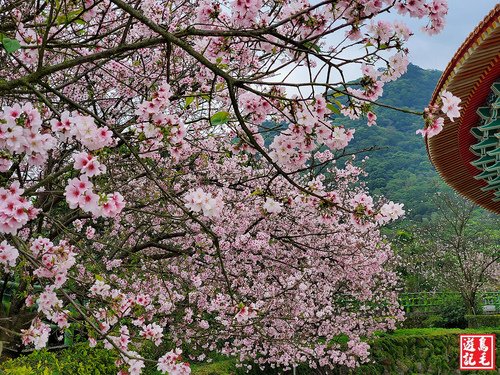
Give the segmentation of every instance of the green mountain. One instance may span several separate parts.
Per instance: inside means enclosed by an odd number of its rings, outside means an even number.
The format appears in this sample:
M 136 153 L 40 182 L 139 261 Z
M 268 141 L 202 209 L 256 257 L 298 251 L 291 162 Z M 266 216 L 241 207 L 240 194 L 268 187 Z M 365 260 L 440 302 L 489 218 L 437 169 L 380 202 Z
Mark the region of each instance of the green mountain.
M 367 127 L 365 118 L 354 121 L 342 116 L 336 116 L 332 122 L 356 129 L 355 134 L 346 151 L 350 153 L 376 146 L 377 150 L 361 153 L 359 159 L 364 156 L 370 157 L 365 166 L 368 176 L 363 180 L 373 195 L 378 196 L 382 195 L 391 200 L 405 204 L 406 217 L 413 220 L 419 221 L 435 212 L 435 207 L 431 200 L 434 193 L 439 190 L 448 189 L 435 171 L 428 158 L 423 138 L 414 132 L 423 127 L 423 119 L 419 116 L 405 113 L 384 107 L 373 106 L 378 118 L 376 126 Z M 384 86 L 384 93 L 378 102 L 394 107 L 413 110 L 420 112 L 427 106 L 441 74 L 439 70 L 426 70 L 414 65 L 410 64 L 406 73 L 399 79 Z M 263 124 L 269 129 L 263 134 L 267 145 L 279 131 L 277 125 L 269 121 Z
M 349 146 L 349 150 L 358 150 L 376 146 L 382 149 L 365 153 L 369 158 L 365 166 L 369 176 L 364 180 L 373 195 L 383 195 L 391 200 L 404 203 L 407 211 L 407 217 L 417 220 L 429 215 L 435 210 L 430 198 L 438 186 L 441 190 L 443 185 L 428 158 L 424 141 L 421 136 L 415 134 L 416 130 L 423 127 L 423 119 L 418 116 L 404 113 L 385 108 L 373 106 L 378 118 L 376 126 L 368 127 L 365 119 L 353 121 L 343 118 L 334 121 L 356 129 L 355 135 Z M 384 94 L 379 101 L 391 106 L 421 111 L 427 106 L 441 74 L 439 70 L 425 70 L 410 64 L 407 73 L 399 79 L 384 86 Z

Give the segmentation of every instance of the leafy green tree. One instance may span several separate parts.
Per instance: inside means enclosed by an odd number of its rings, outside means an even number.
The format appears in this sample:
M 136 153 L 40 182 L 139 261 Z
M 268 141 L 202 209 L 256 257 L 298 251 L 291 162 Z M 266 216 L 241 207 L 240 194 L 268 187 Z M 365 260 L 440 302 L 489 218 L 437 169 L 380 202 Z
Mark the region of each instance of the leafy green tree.
M 397 234 L 396 241 L 399 245 L 399 250 L 401 270 L 411 291 L 430 290 L 452 291 L 460 293 L 466 306 L 468 313 L 476 314 L 477 310 L 476 306 L 478 295 L 481 291 L 490 288 L 498 288 L 500 272 L 500 218 L 481 209 L 477 206 L 455 194 L 438 193 L 431 199 L 437 210 L 430 218 L 409 228 L 409 232 L 401 231 Z

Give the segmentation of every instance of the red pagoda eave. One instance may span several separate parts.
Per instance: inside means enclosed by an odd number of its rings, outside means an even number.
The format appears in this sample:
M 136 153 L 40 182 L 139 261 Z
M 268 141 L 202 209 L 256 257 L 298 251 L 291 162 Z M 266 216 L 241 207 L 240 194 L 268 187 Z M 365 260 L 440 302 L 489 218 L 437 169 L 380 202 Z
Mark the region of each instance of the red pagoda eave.
M 427 150 L 430 158 L 437 171 L 445 181 L 462 195 L 489 210 L 500 214 L 500 203 L 492 200 L 494 196 L 492 191 L 484 192 L 479 189 L 487 184 L 482 180 L 477 180 L 472 177 L 481 172 L 469 163 L 477 157 L 468 149 L 476 140 L 470 133 L 470 128 L 478 126 L 480 119 L 476 112 L 477 108 L 483 106 L 491 90 L 491 85 L 500 78 L 500 4 L 498 4 L 467 38 L 446 68 L 434 92 L 431 102 L 433 105 L 443 90 L 449 91 L 462 100 L 461 104 L 462 108 L 460 118 L 453 123 L 446 117 L 443 130 L 436 136 L 426 139 Z

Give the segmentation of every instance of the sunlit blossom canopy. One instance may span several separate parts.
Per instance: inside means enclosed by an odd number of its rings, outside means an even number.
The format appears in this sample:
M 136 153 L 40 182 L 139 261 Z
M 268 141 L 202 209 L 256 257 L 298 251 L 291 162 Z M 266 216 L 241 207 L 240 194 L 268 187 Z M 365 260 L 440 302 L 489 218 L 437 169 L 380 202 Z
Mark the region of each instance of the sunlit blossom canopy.
M 436 88 L 430 104 L 436 104 L 444 90 L 449 91 L 461 99 L 462 107 L 459 118 L 452 122 L 445 118 L 444 129 L 438 135 L 426 139 L 429 157 L 439 173 L 445 181 L 462 195 L 493 212 L 500 213 L 500 11 L 500 5 L 497 5 L 475 29 L 464 42 L 446 68 Z

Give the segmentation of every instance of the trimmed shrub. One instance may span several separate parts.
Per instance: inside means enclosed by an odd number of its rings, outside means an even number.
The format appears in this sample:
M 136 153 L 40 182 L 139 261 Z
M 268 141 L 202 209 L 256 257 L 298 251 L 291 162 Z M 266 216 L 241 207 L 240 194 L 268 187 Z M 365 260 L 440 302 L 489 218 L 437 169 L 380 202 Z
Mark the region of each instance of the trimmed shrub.
M 466 308 L 462 298 L 459 294 L 449 293 L 451 294 L 444 294 L 440 305 L 436 305 L 432 311 L 420 311 L 416 309 L 406 315 L 405 321 L 401 323 L 401 328 L 459 328 L 463 329 L 467 327 L 467 321 L 465 317 L 466 313 Z
M 371 361 L 355 369 L 340 367 L 333 370 L 318 371 L 302 368 L 297 369 L 297 374 L 362 375 L 405 375 L 428 374 L 459 375 L 459 334 L 476 333 L 500 334 L 500 329 L 468 330 L 436 328 L 438 329 L 401 329 L 391 333 L 379 334 L 371 343 Z M 236 368 L 234 359 L 223 358 L 211 364 L 194 364 L 192 375 L 237 375 L 244 374 L 243 369 Z M 250 374 L 274 375 L 280 372 L 277 370 L 271 370 L 259 371 L 255 368 Z M 496 340 L 497 363 L 500 363 L 500 340 Z M 485 371 L 467 371 L 468 375 L 481 374 Z M 290 370 L 283 374 L 291 374 Z
M 0 364 L 0 373 L 7 375 L 68 375 L 72 374 L 85 375 L 101 375 L 116 374 L 118 370 L 114 363 L 116 359 L 116 354 L 102 348 L 91 348 L 86 344 L 78 344 L 74 346 L 58 352 L 50 352 L 46 350 L 34 351 L 33 353 L 10 360 Z
M 459 334 L 476 333 L 500 334 L 500 329 L 478 330 L 469 329 L 465 330 L 455 329 L 402 329 L 394 332 L 382 334 L 371 343 L 371 358 L 370 363 L 364 364 L 356 369 L 339 368 L 333 373 L 337 375 L 377 375 L 443 374 L 460 374 L 459 365 Z M 500 340 L 496 340 L 497 363 L 500 363 Z M 481 374 L 483 371 L 468 371 L 468 374 Z
M 422 327 L 420 328 L 437 328 L 444 327 L 447 323 L 446 319 L 442 317 L 444 316 L 438 315 L 429 315 L 422 323 Z
M 465 315 L 458 314 L 454 316 L 452 312 L 444 316 L 439 314 L 435 314 L 423 313 L 417 312 L 408 314 L 405 319 L 400 326 L 400 327 L 404 329 L 427 328 L 464 328 L 468 325 L 466 324 Z
M 425 322 L 429 316 L 429 314 L 425 313 L 417 312 L 413 312 L 411 313 L 406 313 L 405 318 L 406 319 L 397 326 L 400 328 L 406 329 L 415 328 L 428 328 L 425 324 Z
M 470 328 L 471 328 L 493 327 L 497 329 L 500 329 L 500 315 L 467 315 L 466 317 L 469 329 Z
M 437 315 L 440 315 L 443 319 L 443 324 L 439 327 L 448 328 L 467 328 L 467 322 L 465 318 L 467 311 L 462 297 L 458 295 L 451 294 L 444 297 L 442 305 L 439 306 L 436 311 Z
M 476 333 L 500 334 L 500 328 L 472 329 L 404 329 L 378 335 L 371 341 L 371 361 L 355 369 L 338 368 L 333 371 L 329 370 L 324 372 L 300 366 L 297 370 L 298 374 L 372 375 L 459 374 L 459 334 Z M 78 344 L 73 347 L 57 353 L 43 351 L 37 352 L 0 364 L 0 374 L 11 375 L 63 375 L 67 374 L 90 375 L 99 375 L 116 374 L 117 370 L 114 364 L 115 358 L 112 352 L 103 349 L 95 348 L 91 349 L 83 344 Z M 236 360 L 219 355 L 213 357 L 213 363 L 192 363 L 192 375 L 240 375 L 247 374 L 244 368 L 236 367 Z M 248 374 L 253 375 L 275 375 L 284 372 L 277 369 L 266 368 L 263 372 L 254 365 Z M 500 363 L 500 340 L 496 340 L 497 363 Z M 154 369 L 150 368 L 144 374 L 159 374 Z M 469 371 L 468 374 L 482 374 L 482 371 Z

